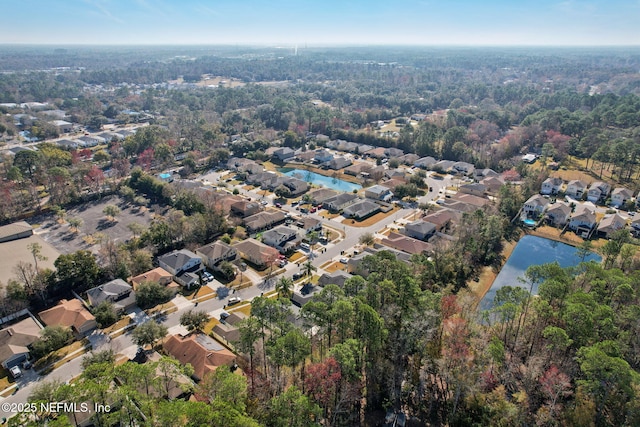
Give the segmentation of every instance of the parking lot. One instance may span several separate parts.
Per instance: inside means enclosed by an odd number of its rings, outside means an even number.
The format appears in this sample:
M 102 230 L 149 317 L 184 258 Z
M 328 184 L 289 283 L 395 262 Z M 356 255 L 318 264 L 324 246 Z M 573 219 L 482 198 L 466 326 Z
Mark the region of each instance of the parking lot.
M 150 224 L 153 212 L 145 208 L 141 209 L 126 203 L 119 196 L 110 196 L 98 201 L 89 202 L 67 211 L 65 223 L 59 223 L 57 218 L 53 214 L 31 218 L 29 222 L 33 225 L 40 225 L 35 231 L 43 239 L 63 254 L 68 254 L 83 249 L 92 250 L 97 247 L 95 240 L 96 233 L 103 233 L 116 242 L 125 242 L 134 235 L 127 226 L 132 223 L 138 223 L 146 228 Z M 102 211 L 108 205 L 115 205 L 120 209 L 120 213 L 116 216 L 115 221 L 110 221 Z M 70 218 L 81 218 L 82 224 L 77 232 L 71 228 L 68 222 Z

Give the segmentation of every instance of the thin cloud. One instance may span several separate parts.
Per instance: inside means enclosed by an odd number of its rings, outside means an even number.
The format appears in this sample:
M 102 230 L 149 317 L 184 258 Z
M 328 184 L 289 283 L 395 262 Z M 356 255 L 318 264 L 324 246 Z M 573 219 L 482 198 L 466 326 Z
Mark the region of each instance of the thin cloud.
M 205 14 L 216 16 L 219 16 L 220 14 L 219 12 L 205 5 L 201 4 L 196 4 L 193 9 L 196 13 Z
M 119 17 L 113 15 L 103 3 L 103 1 L 99 0 L 84 0 L 84 2 L 96 10 L 89 12 L 95 13 L 110 20 L 119 24 L 123 24 L 126 22 Z

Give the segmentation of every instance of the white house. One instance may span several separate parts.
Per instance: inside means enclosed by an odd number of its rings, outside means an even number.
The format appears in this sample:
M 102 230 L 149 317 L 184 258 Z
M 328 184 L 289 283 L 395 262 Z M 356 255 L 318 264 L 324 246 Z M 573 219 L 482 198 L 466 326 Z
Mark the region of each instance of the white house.
M 567 188 L 565 194 L 575 199 L 581 199 L 586 188 L 587 188 L 587 184 L 580 180 L 572 180 L 567 184 Z
M 572 211 L 571 207 L 567 203 L 559 201 L 550 205 L 549 206 L 546 212 L 546 215 L 548 222 L 555 226 L 561 227 L 565 225 L 568 221 L 571 215 Z
M 540 194 L 547 195 L 557 194 L 560 190 L 563 184 L 563 180 L 559 178 L 555 178 L 549 177 L 542 184 Z
M 523 209 L 526 214 L 530 217 L 534 217 L 540 215 L 544 212 L 546 208 L 549 204 L 548 200 L 542 196 L 536 194 L 529 198 L 525 203 Z
M 578 206 L 573 214 L 570 219 L 568 228 L 578 233 L 583 232 L 588 232 L 594 228 L 596 224 L 595 206 L 591 205 L 583 204 Z
M 633 197 L 633 193 L 629 190 L 623 187 L 618 187 L 613 190 L 611 194 L 611 205 L 617 207 L 621 207 L 629 200 Z
M 600 181 L 596 181 L 590 185 L 587 198 L 590 202 L 596 203 L 607 198 L 610 190 L 610 185 L 606 183 Z
M 282 252 L 288 249 L 286 244 L 290 241 L 294 241 L 298 236 L 297 230 L 284 226 L 280 226 L 268 231 L 263 233 L 262 238 L 263 243 L 267 245 L 275 248 Z
M 599 235 L 605 238 L 609 238 L 613 232 L 622 229 L 626 226 L 626 220 L 618 214 L 613 214 L 611 215 L 607 215 L 602 219 L 598 225 L 597 231 Z

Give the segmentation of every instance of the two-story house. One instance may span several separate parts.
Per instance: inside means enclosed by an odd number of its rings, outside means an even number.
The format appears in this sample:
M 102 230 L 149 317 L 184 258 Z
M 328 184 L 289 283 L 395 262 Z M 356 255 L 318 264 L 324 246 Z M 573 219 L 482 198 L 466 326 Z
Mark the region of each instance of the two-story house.
M 626 227 L 626 220 L 618 214 L 613 214 L 609 215 L 606 215 L 600 222 L 597 229 L 597 233 L 600 237 L 607 238 L 611 237 L 611 234 L 618 230 L 622 229 Z
M 587 187 L 586 183 L 580 180 L 572 180 L 568 182 L 567 187 L 565 194 L 575 199 L 581 199 Z
M 611 205 L 619 208 L 620 207 L 626 204 L 628 200 L 630 200 L 633 196 L 632 192 L 626 188 L 622 187 L 617 187 L 612 191 L 611 196 Z
M 537 217 L 543 214 L 546 208 L 549 204 L 549 200 L 538 194 L 536 194 L 529 198 L 524 204 L 523 210 L 528 217 Z
M 92 307 L 95 307 L 105 301 L 111 303 L 116 311 L 122 312 L 134 307 L 136 303 L 135 293 L 130 285 L 121 279 L 118 278 L 88 290 L 87 293 L 87 297 Z
M 321 163 L 326 163 L 332 160 L 335 157 L 329 151 L 322 149 L 320 149 L 315 151 L 314 160 L 318 163 L 323 164 Z
M 567 224 L 571 215 L 572 211 L 571 207 L 567 203 L 560 201 L 558 201 L 548 206 L 546 213 L 547 222 L 554 226 L 558 227 L 562 227 Z
M 568 228 L 576 232 L 577 234 L 588 233 L 596 226 L 595 206 L 585 204 L 581 204 L 576 207 L 575 211 L 571 217 L 569 223 Z
M 555 195 L 560 191 L 564 181 L 560 178 L 556 178 L 550 177 L 543 181 L 541 188 L 540 193 L 544 195 Z
M 171 252 L 160 257 L 158 257 L 158 263 L 160 267 L 174 275 L 174 279 L 176 282 L 189 289 L 199 284 L 199 272 L 203 270 L 202 263 L 202 259 L 194 253 L 186 249 L 182 249 Z
M 596 181 L 591 184 L 588 191 L 587 200 L 593 203 L 597 203 L 601 201 L 604 201 L 609 194 L 610 190 L 610 185 L 606 183 L 600 181 Z
M 196 249 L 196 255 L 200 257 L 205 265 L 212 270 L 216 270 L 223 261 L 232 261 L 236 259 L 238 251 L 226 243 L 221 241 L 216 241 Z
M 282 253 L 284 253 L 294 248 L 299 242 L 300 238 L 296 230 L 285 226 L 279 226 L 262 234 L 263 243 L 276 249 Z
M 252 238 L 250 238 L 232 245 L 238 252 L 243 259 L 249 262 L 258 268 L 264 269 L 277 260 L 279 255 L 278 250 L 272 247 L 266 245 Z

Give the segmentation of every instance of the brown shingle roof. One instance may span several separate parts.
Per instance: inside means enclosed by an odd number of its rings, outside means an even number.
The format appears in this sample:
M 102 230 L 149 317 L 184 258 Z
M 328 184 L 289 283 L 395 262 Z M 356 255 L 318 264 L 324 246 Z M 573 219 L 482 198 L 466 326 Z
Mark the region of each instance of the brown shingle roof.
M 184 365 L 188 363 L 192 365 L 194 369 L 194 377 L 200 379 L 210 372 L 215 371 L 219 366 L 230 365 L 235 361 L 236 356 L 219 342 L 204 334 L 198 333 L 184 337 L 176 335 L 170 336 L 164 344 L 165 351 Z
M 58 325 L 73 328 L 77 331 L 83 330 L 86 326 L 92 322 L 95 324 L 95 317 L 85 308 L 80 300 L 76 299 L 69 300 L 63 299 L 55 306 L 38 314 L 44 323 L 49 326 Z
M 29 317 L 0 331 L 0 362 L 3 362 L 15 355 L 29 352 L 27 346 L 31 344 L 39 338 L 41 329 L 37 323 L 30 317 Z

